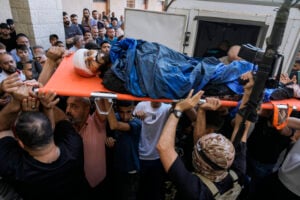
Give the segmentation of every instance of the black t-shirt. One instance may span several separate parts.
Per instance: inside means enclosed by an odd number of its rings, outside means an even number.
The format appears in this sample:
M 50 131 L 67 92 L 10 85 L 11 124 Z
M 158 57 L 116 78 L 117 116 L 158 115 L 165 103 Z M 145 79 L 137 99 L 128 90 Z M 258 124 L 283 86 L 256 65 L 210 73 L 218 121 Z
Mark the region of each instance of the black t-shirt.
M 177 157 L 170 169 L 168 173 L 170 178 L 177 187 L 178 192 L 182 199 L 195 200 L 210 200 L 214 199 L 212 194 L 208 187 L 205 185 L 197 175 L 193 174 L 186 169 L 183 163 L 179 157 Z M 236 149 L 236 154 L 234 162 L 231 168 L 239 177 L 238 181 L 240 185 L 244 185 L 243 184 L 245 178 L 246 158 L 246 147 L 245 143 L 241 143 Z M 215 184 L 221 194 L 227 191 L 233 187 L 233 181 L 229 173 L 223 180 Z
M 8 39 L 6 39 L 0 38 L 0 42 L 4 44 L 6 47 L 6 51 L 9 52 L 14 49 L 15 49 L 17 45 L 16 42 L 16 38 L 12 37 Z
M 55 142 L 60 149 L 60 155 L 57 160 L 50 164 L 42 163 L 32 157 L 18 145 L 15 139 L 11 137 L 5 137 L 0 140 L 0 176 L 13 185 L 18 193 L 25 199 L 80 199 L 85 197 L 88 186 L 87 182 L 84 176 L 83 157 L 83 146 L 82 141 L 78 133 L 74 129 L 70 123 L 66 121 L 62 121 L 57 124 L 54 132 Z
M 284 149 L 288 147 L 291 142 L 290 138 L 286 136 L 281 135 L 279 131 L 273 127 L 268 125 L 268 119 L 263 117 L 260 117 L 258 121 L 255 125 L 255 127 L 251 135 L 247 141 L 247 152 L 250 157 L 262 163 L 267 164 L 275 164 L 280 154 Z

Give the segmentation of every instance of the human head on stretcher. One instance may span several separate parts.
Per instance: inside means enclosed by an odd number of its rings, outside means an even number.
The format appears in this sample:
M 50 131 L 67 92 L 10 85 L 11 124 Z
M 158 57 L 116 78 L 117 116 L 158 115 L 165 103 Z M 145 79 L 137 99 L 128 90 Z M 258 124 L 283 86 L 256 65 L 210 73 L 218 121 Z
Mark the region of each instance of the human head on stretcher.
M 107 68 L 109 63 L 109 55 L 102 53 L 97 50 L 80 49 L 79 48 L 74 55 L 73 60 L 74 68 L 76 73 L 84 77 L 91 77 L 99 74 L 104 69 L 102 68 Z

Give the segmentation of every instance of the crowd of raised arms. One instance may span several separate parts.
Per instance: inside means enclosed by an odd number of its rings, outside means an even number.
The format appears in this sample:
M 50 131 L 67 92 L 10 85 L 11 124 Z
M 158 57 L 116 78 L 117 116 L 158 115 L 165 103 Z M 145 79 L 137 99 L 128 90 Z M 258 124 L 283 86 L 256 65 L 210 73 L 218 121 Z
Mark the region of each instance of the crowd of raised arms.
M 81 19 L 75 14 L 62 13 L 65 37 L 60 39 L 56 33 L 49 35 L 50 48 L 46 49 L 41 45 L 31 46 L 29 39 L 24 33 L 16 33 L 13 18 L 0 25 L 0 199 L 8 200 L 13 199 L 87 199 L 130 200 L 237 199 L 300 199 L 300 143 L 298 139 L 300 135 L 300 123 L 299 114 L 296 110 L 289 114 L 283 109 L 278 111 L 258 109 L 256 115 L 245 120 L 241 140 L 234 146 L 233 144 L 244 116 L 242 111 L 249 99 L 256 78 L 251 71 L 239 77 L 247 83 L 243 87 L 244 92 L 238 106 L 234 108 L 224 107 L 218 97 L 208 97 L 203 90 L 198 92 L 190 91 L 186 98 L 176 103 L 166 103 L 154 101 L 129 101 L 88 97 L 58 95 L 55 91 L 41 92 L 33 92 L 33 88 L 42 87 L 48 82 L 64 57 L 70 56 L 78 50 L 83 48 L 100 52 L 108 56 L 111 47 L 123 38 L 124 20 L 122 15 L 118 19 L 113 12 L 108 15 L 84 8 Z M 277 94 L 283 98 L 300 97 L 300 90 L 297 81 L 297 72 L 300 68 L 300 57 L 295 62 L 291 74 L 282 74 L 280 78 L 281 89 Z M 237 56 L 240 46 L 225 44 L 214 50 L 215 54 L 208 52 L 203 56 L 214 56 L 226 65 L 241 58 Z M 279 127 L 272 122 L 276 119 L 286 125 Z M 89 58 L 94 62 L 98 63 L 97 56 Z M 205 98 L 205 102 L 201 103 L 200 98 Z

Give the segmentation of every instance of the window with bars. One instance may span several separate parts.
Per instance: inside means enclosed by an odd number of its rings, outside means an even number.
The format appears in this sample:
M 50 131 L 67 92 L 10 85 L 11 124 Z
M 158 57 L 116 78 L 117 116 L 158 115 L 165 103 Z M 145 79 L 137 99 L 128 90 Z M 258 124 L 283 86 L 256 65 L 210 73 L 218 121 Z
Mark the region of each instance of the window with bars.
M 127 0 L 127 7 L 130 8 L 135 8 L 135 0 Z

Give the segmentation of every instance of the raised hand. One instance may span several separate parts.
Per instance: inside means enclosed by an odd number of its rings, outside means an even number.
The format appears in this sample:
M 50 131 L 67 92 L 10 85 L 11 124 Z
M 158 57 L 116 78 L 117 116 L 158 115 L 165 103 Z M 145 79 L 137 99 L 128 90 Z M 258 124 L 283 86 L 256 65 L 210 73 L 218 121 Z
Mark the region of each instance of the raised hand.
M 201 108 L 205 110 L 218 110 L 221 106 L 221 101 L 218 99 L 214 97 L 207 97 L 206 100 L 206 102 L 200 105 L 200 109 Z
M 10 75 L 5 79 L 1 82 L 0 89 L 0 91 L 4 92 L 11 93 L 15 91 L 21 86 L 24 84 L 21 80 L 19 76 L 18 72 L 16 72 Z
M 245 92 L 251 90 L 252 90 L 252 88 L 254 85 L 254 80 L 253 75 L 251 71 L 250 71 L 248 72 L 247 72 L 243 74 L 242 74 L 240 78 L 243 80 L 248 80 L 248 82 L 244 85 L 243 89 L 244 87 Z
M 59 98 L 56 98 L 56 93 L 54 91 L 50 91 L 46 93 L 44 92 L 40 92 L 38 93 L 38 97 L 40 101 L 40 102 L 46 110 L 47 109 L 51 109 L 59 102 Z
M 176 110 L 185 111 L 191 109 L 196 106 L 199 102 L 202 95 L 203 95 L 204 91 L 200 91 L 198 92 L 193 96 L 192 97 L 193 91 L 194 90 L 191 90 L 188 95 L 186 99 L 183 100 L 178 102 L 175 107 Z
M 24 111 L 39 111 L 39 108 L 40 102 L 37 98 L 29 96 L 28 97 L 23 99 L 22 102 L 21 107 L 23 112 Z

